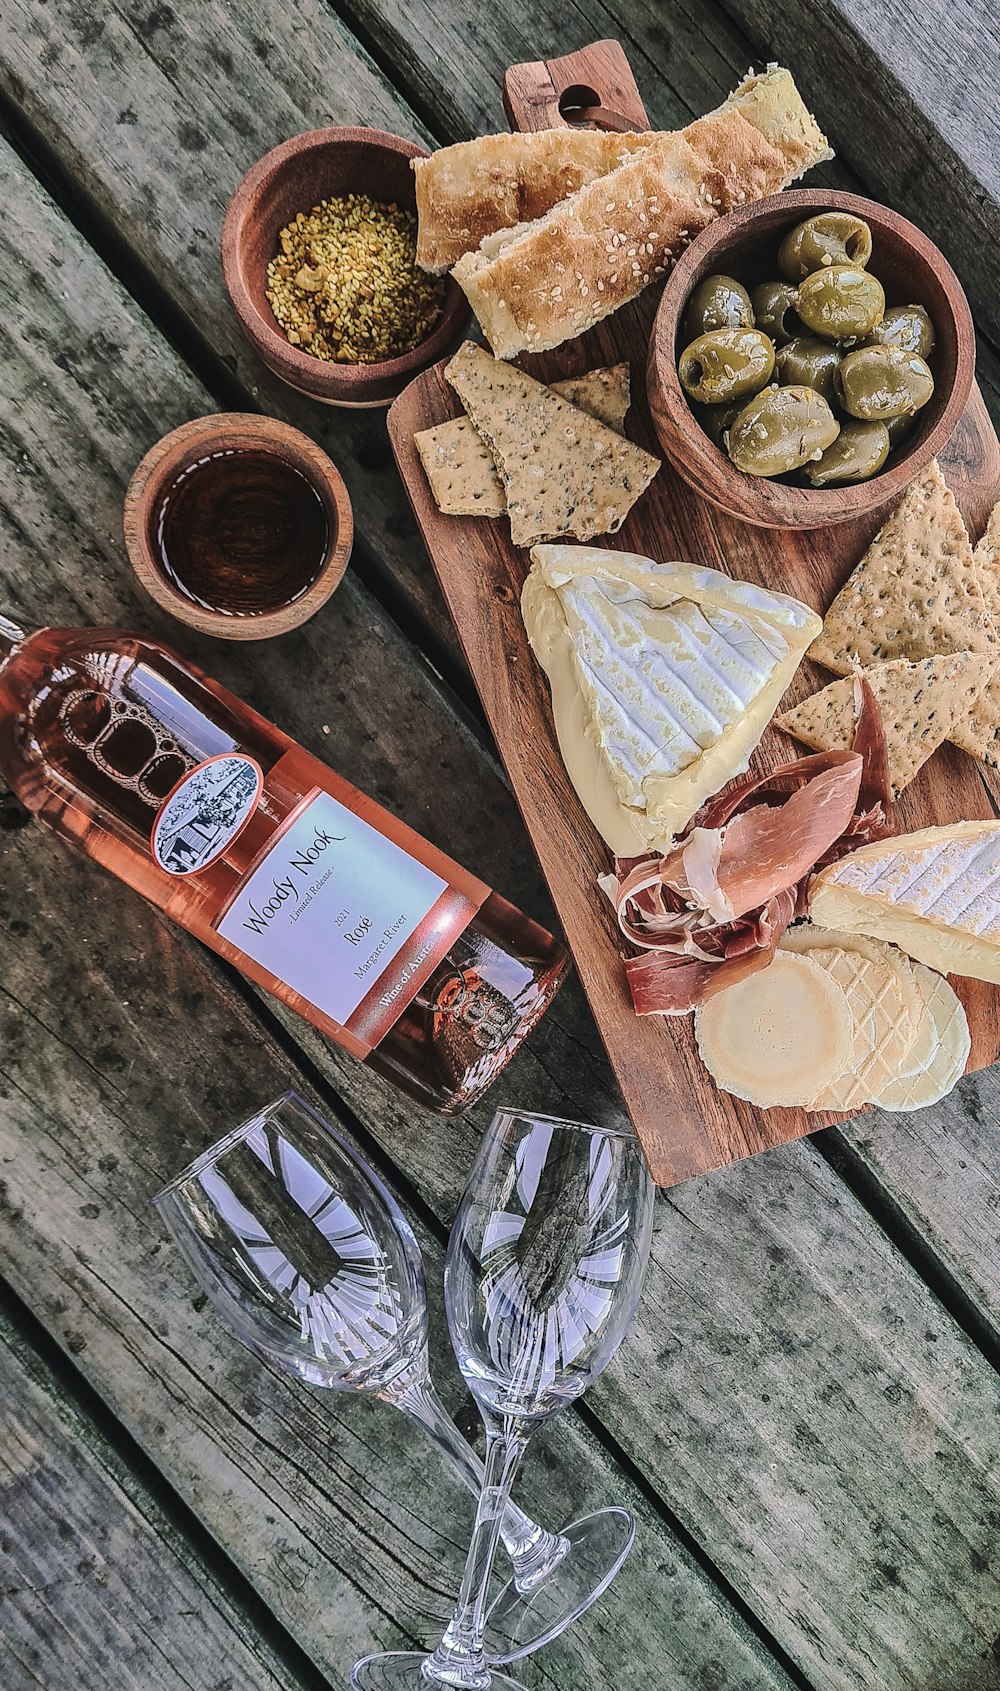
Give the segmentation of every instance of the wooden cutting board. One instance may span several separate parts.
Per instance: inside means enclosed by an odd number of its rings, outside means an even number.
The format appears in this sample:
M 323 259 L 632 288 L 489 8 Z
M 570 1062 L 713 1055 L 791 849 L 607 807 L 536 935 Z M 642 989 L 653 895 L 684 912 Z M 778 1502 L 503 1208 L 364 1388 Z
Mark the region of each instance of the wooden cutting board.
M 507 520 L 442 516 L 435 506 L 412 438 L 415 432 L 462 413 L 440 364 L 418 377 L 392 405 L 388 425 L 396 460 L 630 1114 L 655 1180 L 666 1187 L 806 1134 L 842 1117 L 796 1109 L 759 1109 L 717 1089 L 697 1055 L 691 1017 L 635 1016 L 621 962 L 622 944 L 610 905 L 596 879 L 609 868 L 609 853 L 576 798 L 555 743 L 547 683 L 529 648 L 518 604 L 528 556 L 511 545 Z M 823 613 L 888 513 L 818 531 L 774 531 L 737 523 L 702 499 L 665 463 L 621 529 L 607 544 L 662 560 L 690 560 L 798 597 Z M 607 42 L 551 63 L 514 67 L 506 76 L 507 111 L 518 128 L 533 129 L 558 124 L 560 96 L 576 107 L 600 107 L 641 128 L 648 125 L 621 47 Z M 633 401 L 626 423 L 628 435 L 661 457 L 645 402 L 645 359 L 658 294 L 654 291 L 571 344 L 521 362 L 530 373 L 548 382 L 626 359 L 631 366 Z M 1000 790 L 998 775 L 949 745 L 935 753 L 895 807 L 897 832 L 964 818 L 992 818 Z M 975 540 L 1000 494 L 1000 445 L 977 387 L 940 463 Z M 953 982 L 967 1009 L 972 1039 L 969 1069 L 987 1066 L 1000 1056 L 1000 988 L 958 977 Z M 801 747 L 771 727 L 750 767 L 763 769 L 801 754 Z M 829 673 L 806 661 L 788 698 L 798 701 L 829 681 Z

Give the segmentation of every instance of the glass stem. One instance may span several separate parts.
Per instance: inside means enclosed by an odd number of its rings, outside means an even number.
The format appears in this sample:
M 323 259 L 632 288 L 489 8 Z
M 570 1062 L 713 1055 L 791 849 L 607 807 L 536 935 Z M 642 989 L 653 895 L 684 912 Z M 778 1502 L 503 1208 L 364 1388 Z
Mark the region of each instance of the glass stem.
M 528 1442 L 526 1435 L 508 1429 L 502 1432 L 488 1425 L 484 1471 L 476 1518 L 458 1600 L 441 1642 L 421 1666 L 421 1674 L 428 1682 L 459 1688 L 463 1691 L 485 1691 L 491 1682 L 484 1650 L 484 1633 L 490 1582 L 499 1540 L 503 1513 L 509 1502 L 512 1485 Z
M 483 1464 L 446 1411 L 429 1376 L 409 1381 L 403 1393 L 393 1398 L 395 1405 L 423 1427 L 467 1489 L 478 1495 L 483 1482 Z M 527 1596 L 553 1569 L 569 1549 L 569 1541 L 544 1529 L 509 1502 L 502 1512 L 500 1534 L 504 1548 L 512 1562 L 516 1589 Z

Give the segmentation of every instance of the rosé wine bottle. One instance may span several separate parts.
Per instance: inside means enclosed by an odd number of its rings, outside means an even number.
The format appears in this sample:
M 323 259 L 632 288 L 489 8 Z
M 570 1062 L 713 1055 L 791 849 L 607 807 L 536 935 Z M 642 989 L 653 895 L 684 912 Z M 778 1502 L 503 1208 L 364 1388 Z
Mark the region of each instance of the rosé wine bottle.
M 566 953 L 550 934 L 170 649 L 138 635 L 107 629 L 25 631 L 0 616 L 0 771 L 25 807 L 350 1052 L 425 1106 L 444 1115 L 458 1114 L 492 1082 L 550 1002 L 569 968 Z

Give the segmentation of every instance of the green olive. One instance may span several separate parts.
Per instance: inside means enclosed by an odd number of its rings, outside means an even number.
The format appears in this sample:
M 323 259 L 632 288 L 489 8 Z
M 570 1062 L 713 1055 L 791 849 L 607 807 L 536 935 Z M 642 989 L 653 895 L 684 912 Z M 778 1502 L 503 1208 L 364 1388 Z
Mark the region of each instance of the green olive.
M 837 438 L 841 428 L 827 403 L 811 386 L 769 387 L 745 404 L 730 428 L 728 448 L 730 458 L 739 469 L 751 475 L 773 477 L 787 473 L 820 456 Z
M 931 397 L 934 387 L 933 377 L 925 361 L 917 354 L 896 346 L 865 345 L 848 353 L 837 368 L 835 379 L 838 399 L 844 410 L 857 419 L 886 421 L 902 414 L 911 414 L 923 407 Z
M 726 434 L 741 407 L 742 401 L 733 403 L 705 406 L 698 406 L 696 414 L 699 422 L 714 444 L 722 450 L 726 451 Z
M 792 229 L 781 243 L 778 253 L 778 266 L 782 274 L 792 282 L 797 282 L 819 269 L 833 265 L 847 264 L 858 269 L 864 269 L 873 253 L 871 231 L 864 221 L 847 212 L 829 211 L 812 217 Z
M 750 296 L 757 328 L 768 335 L 776 345 L 785 343 L 801 331 L 801 326 L 795 313 L 797 304 L 797 289 L 788 282 L 776 279 L 763 282 L 752 289 Z
M 868 338 L 869 343 L 883 345 L 896 345 L 908 351 L 917 353 L 926 360 L 932 355 L 935 347 L 935 337 L 932 321 L 926 309 L 919 305 L 888 307 L 880 322 L 875 325 Z
M 869 335 L 884 314 L 885 298 L 883 289 L 876 277 L 853 265 L 834 264 L 812 273 L 801 282 L 798 291 L 798 314 L 810 330 L 830 340 L 858 339 Z
M 805 475 L 812 488 L 823 488 L 855 483 L 869 479 L 883 467 L 890 449 L 889 433 L 885 423 L 850 421 L 842 425 L 839 435 L 818 460 L 806 466 Z
M 896 417 L 885 420 L 885 425 L 890 441 L 890 450 L 894 450 L 912 431 L 916 418 L 916 413 L 903 413 Z
M 729 328 L 707 332 L 699 336 L 684 349 L 677 364 L 681 384 L 692 399 L 705 404 L 723 403 L 756 393 L 770 378 L 774 363 L 774 347 L 768 337 L 755 329 Z
M 834 374 L 842 356 L 839 350 L 833 343 L 814 336 L 797 336 L 777 350 L 775 357 L 775 374 L 779 385 L 803 385 L 814 388 L 831 404 L 835 401 Z
M 684 320 L 684 330 L 687 341 L 693 340 L 703 333 L 727 327 L 753 327 L 755 319 L 749 294 L 739 282 L 726 275 L 712 275 L 702 280 L 694 289 L 688 300 Z

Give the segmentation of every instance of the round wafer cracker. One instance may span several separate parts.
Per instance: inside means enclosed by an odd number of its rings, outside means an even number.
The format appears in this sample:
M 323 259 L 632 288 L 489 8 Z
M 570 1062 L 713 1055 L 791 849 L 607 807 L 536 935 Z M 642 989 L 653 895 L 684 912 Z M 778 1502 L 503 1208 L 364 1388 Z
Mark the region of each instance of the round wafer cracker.
M 832 1083 L 819 1088 L 806 1108 L 847 1112 L 859 1110 L 898 1074 L 913 1045 L 917 1026 L 908 1015 L 897 973 L 881 961 L 874 961 L 857 949 L 817 948 L 808 953 L 809 958 L 828 971 L 845 993 L 854 1021 L 853 1052 L 841 1075 Z
M 718 993 L 695 1011 L 695 1034 L 703 1061 L 720 1088 L 761 1107 L 802 1106 L 816 1089 L 833 1083 L 850 1063 L 854 1041 L 854 1020 L 846 995 L 832 974 L 807 956 L 778 951 L 769 967 Z
M 924 1024 L 932 1030 L 933 1051 L 930 1061 L 921 1069 L 898 1076 L 879 1091 L 872 1101 L 880 1108 L 900 1112 L 913 1111 L 937 1102 L 951 1091 L 965 1070 L 971 1047 L 971 1040 L 964 1008 L 946 978 L 916 961 L 911 965 L 924 1006 Z
M 802 954 L 818 949 L 836 948 L 857 951 L 871 960 L 893 970 L 897 975 L 907 1012 L 916 1029 L 924 1016 L 924 1001 L 916 982 L 911 959 L 897 947 L 872 937 L 828 928 L 807 921 L 798 923 L 786 930 L 780 942 L 780 948 Z M 928 1045 L 925 1059 L 930 1060 L 931 1051 Z

